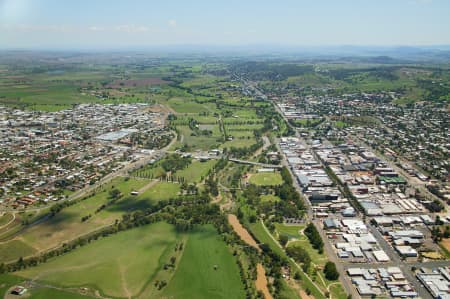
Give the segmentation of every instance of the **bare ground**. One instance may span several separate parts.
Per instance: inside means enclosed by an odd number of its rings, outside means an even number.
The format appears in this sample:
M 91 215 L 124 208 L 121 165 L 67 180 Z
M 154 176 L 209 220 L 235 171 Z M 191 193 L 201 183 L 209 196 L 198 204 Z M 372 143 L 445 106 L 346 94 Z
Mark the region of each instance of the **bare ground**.
M 228 220 L 230 224 L 233 228 L 235 232 L 239 235 L 241 239 L 249 245 L 259 250 L 260 250 L 256 242 L 253 238 L 248 232 L 241 224 L 238 219 L 234 214 L 228 214 Z
M 265 299 L 273 299 L 272 295 L 271 295 L 267 286 L 267 280 L 264 267 L 263 266 L 261 263 L 258 263 L 257 266 L 257 278 L 255 282 L 256 288 L 257 290 L 262 292 L 264 296 Z

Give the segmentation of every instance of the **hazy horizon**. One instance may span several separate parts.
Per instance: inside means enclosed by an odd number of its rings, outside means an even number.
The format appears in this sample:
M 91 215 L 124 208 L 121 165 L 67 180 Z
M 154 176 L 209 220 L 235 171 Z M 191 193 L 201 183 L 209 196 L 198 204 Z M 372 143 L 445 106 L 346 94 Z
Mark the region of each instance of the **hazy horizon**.
M 311 1 L 283 1 L 279 2 L 263 1 L 210 1 L 200 0 L 188 2 L 176 1 L 163 2 L 136 0 L 128 1 L 82 0 L 78 1 L 30 0 L 0 0 L 0 49 L 84 49 L 88 50 L 117 49 L 143 49 L 167 47 L 217 47 L 234 48 L 263 46 L 269 48 L 293 48 L 354 46 L 359 47 L 391 47 L 404 46 L 425 47 L 450 45 L 450 1 L 434 0 L 358 1 L 354 0 L 334 1 L 327 0 Z

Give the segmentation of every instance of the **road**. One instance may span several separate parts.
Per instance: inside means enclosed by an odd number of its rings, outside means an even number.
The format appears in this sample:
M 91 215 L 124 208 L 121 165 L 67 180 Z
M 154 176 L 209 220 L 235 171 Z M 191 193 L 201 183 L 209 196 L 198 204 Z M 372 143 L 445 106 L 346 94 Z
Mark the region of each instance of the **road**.
M 369 223 L 367 224 L 370 231 L 377 240 L 380 247 L 384 250 L 391 260 L 391 262 L 383 264 L 352 264 L 343 262 L 339 260 L 321 225 L 320 220 L 314 219 L 311 203 L 305 197 L 304 201 L 307 207 L 307 218 L 314 223 L 324 241 L 324 250 L 330 261 L 334 262 L 340 274 L 340 280 L 347 294 L 351 294 L 353 298 L 361 298 L 346 274 L 346 269 L 353 267 L 372 268 L 392 266 L 398 266 L 402 271 L 406 278 L 412 285 L 421 298 L 427 299 L 432 297 L 429 293 L 418 280 L 412 270 L 412 267 L 432 267 L 450 265 L 450 261 L 442 261 L 419 263 L 418 262 L 410 263 L 403 261 L 390 245 L 383 237 L 379 231 Z M 303 196 L 302 190 L 299 185 L 295 175 L 283 154 L 282 165 L 288 168 L 293 179 L 295 188 Z M 295 132 L 295 137 L 302 139 L 297 129 L 291 125 L 286 117 L 276 103 L 272 102 L 276 111 L 280 114 L 287 123 Z M 404 173 L 404 171 L 382 156 L 390 165 L 394 169 L 407 178 L 410 184 L 412 177 Z M 310 151 L 318 162 L 324 167 L 323 163 L 311 148 L 311 146 L 305 142 L 306 150 Z M 424 184 L 414 184 L 424 193 L 435 198 L 425 187 Z M 276 145 L 279 152 L 282 152 L 277 139 Z M 254 84 L 250 86 L 257 91 L 257 88 Z M 372 149 L 366 145 L 362 144 L 367 148 Z
M 356 289 L 352 286 L 351 282 L 345 272 L 345 268 L 343 263 L 339 260 L 334 250 L 325 233 L 319 220 L 315 219 L 313 221 L 319 233 L 324 241 L 324 252 L 330 261 L 336 264 L 337 269 L 340 274 L 339 276 L 339 280 L 345 290 L 347 294 L 351 294 L 353 298 L 360 298 L 359 294 Z
M 360 297 L 356 290 L 353 286 L 348 276 L 346 275 L 344 267 L 338 259 L 321 225 L 318 220 L 314 220 L 314 216 L 313 212 L 312 205 L 308 198 L 304 196 L 303 191 L 299 184 L 295 174 L 293 172 L 284 154 L 282 154 L 282 161 L 281 165 L 286 167 L 289 171 L 293 180 L 293 184 L 297 191 L 302 197 L 307 209 L 307 216 L 308 220 L 314 223 L 321 236 L 324 241 L 324 249 L 325 253 L 329 260 L 336 264 L 337 269 L 340 273 L 339 277 L 339 281 L 342 285 L 346 293 L 352 295 L 352 298 L 358 298 Z M 286 122 L 294 131 L 297 138 L 301 138 L 301 137 L 297 129 L 290 124 L 288 120 L 277 105 L 273 101 L 272 103 L 276 110 L 283 118 Z M 279 140 L 274 141 L 278 151 L 278 152 L 283 153 L 279 145 Z M 313 152 L 308 144 L 305 142 L 304 144 L 307 150 Z M 320 164 L 322 162 L 319 160 Z
M 409 174 L 401 168 L 397 166 L 394 162 L 381 153 L 362 141 L 359 137 L 352 135 L 352 137 L 359 145 L 371 150 L 384 160 L 384 161 L 388 163 L 389 167 L 390 167 L 400 174 L 408 181 L 408 185 L 412 186 L 417 189 L 423 194 L 425 194 L 428 199 L 434 200 L 438 200 L 443 203 L 448 210 L 448 205 L 443 201 L 429 191 L 426 187 L 426 182 L 420 180 L 416 177 Z M 402 160 L 401 158 L 397 158 L 403 161 L 404 163 L 412 165 L 409 161 Z
M 177 136 L 174 131 L 175 136 L 168 145 L 163 148 L 159 150 L 155 150 L 154 152 L 126 165 L 122 168 L 105 176 L 93 184 L 86 187 L 75 192 L 69 196 L 66 200 L 73 200 L 87 195 L 109 182 L 116 177 L 128 175 L 128 172 L 132 171 L 148 164 L 153 158 L 163 156 L 168 150 L 177 140 Z M 59 202 L 54 202 L 45 206 L 33 207 L 18 210 L 13 208 L 4 208 L 0 209 L 0 212 L 34 212 L 49 208 L 53 205 Z M 36 225 L 34 223 L 29 225 Z
M 377 242 L 381 248 L 389 257 L 393 266 L 395 265 L 401 269 L 405 277 L 413 286 L 416 291 L 422 299 L 431 299 L 432 297 L 429 292 L 425 289 L 416 277 L 411 268 L 415 264 L 409 264 L 402 260 L 398 254 L 394 251 L 393 247 L 389 244 L 378 230 L 374 226 L 369 223 L 365 223 L 374 237 L 376 238 Z M 423 267 L 423 263 L 416 263 L 422 265 Z M 378 266 L 382 267 L 383 265 Z M 374 266 L 373 264 L 370 266 Z

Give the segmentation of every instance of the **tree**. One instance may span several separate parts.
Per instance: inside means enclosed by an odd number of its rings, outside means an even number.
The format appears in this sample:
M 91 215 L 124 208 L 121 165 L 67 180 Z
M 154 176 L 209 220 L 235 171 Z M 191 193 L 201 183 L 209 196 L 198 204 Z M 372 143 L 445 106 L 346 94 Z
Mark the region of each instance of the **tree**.
M 309 223 L 304 232 L 305 234 L 308 238 L 313 247 L 321 253 L 323 250 L 323 242 L 321 237 L 319 233 L 313 223 Z
M 332 261 L 331 263 L 330 261 L 326 263 L 323 271 L 325 275 L 326 279 L 331 280 L 336 280 L 339 278 L 339 274 L 337 270 L 336 266 Z
M 288 236 L 284 235 L 280 235 L 279 237 L 279 241 L 280 243 L 283 247 L 287 244 L 288 240 Z
M 120 190 L 119 190 L 115 188 L 109 191 L 109 195 L 111 199 L 117 199 L 120 195 L 121 194 Z

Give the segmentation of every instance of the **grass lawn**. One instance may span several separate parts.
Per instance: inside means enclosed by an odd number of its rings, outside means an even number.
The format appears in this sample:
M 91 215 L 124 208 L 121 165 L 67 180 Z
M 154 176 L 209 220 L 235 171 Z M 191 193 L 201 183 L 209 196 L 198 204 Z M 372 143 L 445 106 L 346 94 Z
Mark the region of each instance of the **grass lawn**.
M 157 178 L 162 176 L 165 172 L 163 168 L 161 166 L 157 165 L 147 165 L 143 167 L 132 172 L 131 175 L 132 176 L 142 177 L 149 178 Z
M 160 181 L 162 182 L 158 182 L 153 186 L 138 196 L 139 199 L 151 200 L 149 201 L 153 202 L 157 202 L 161 200 L 166 200 L 171 198 L 175 198 L 180 190 L 180 184 L 178 184 L 166 182 Z
M 172 280 L 163 292 L 163 298 L 193 298 L 197 299 L 222 298 L 244 298 L 245 295 L 242 283 L 240 279 L 238 267 L 234 258 L 217 232 L 213 227 L 208 225 L 197 229 L 189 236 L 182 259 Z M 213 270 L 215 265 L 217 265 L 217 270 Z
M 9 242 L 4 244 L 0 244 L 0 263 L 5 262 L 9 262 L 17 260 L 19 257 L 23 257 L 31 255 L 37 251 L 32 247 L 19 240 L 13 240 Z
M 260 221 L 258 221 L 249 225 L 251 231 L 258 240 L 260 242 L 267 244 L 270 248 L 273 251 L 282 257 L 288 259 L 286 254 L 283 249 L 281 249 L 267 233 L 264 228 Z M 292 266 L 294 270 L 299 272 L 302 279 L 301 283 L 303 288 L 311 290 L 312 294 L 315 298 L 320 298 L 324 299 L 325 298 L 306 276 L 303 272 L 299 271 L 293 263 L 293 262 L 289 260 L 290 265 Z
M 29 291 L 31 295 L 30 296 L 25 298 L 32 299 L 48 299 L 55 298 L 74 299 L 81 299 L 94 298 L 96 297 L 85 296 L 80 294 L 49 288 L 38 288 Z
M 280 280 L 282 281 L 280 290 L 279 297 L 277 298 L 284 299 L 301 299 L 300 295 L 295 289 L 290 287 L 285 280 Z
M 31 299 L 50 299 L 54 298 L 75 299 L 83 299 L 92 298 L 94 297 L 85 296 L 78 294 L 55 289 L 45 288 L 32 288 L 34 289 L 29 289 L 24 297 Z M 13 275 L 7 274 L 2 274 L 0 277 L 0 295 L 3 299 L 3 296 L 7 290 L 15 286 L 24 284 L 24 278 Z
M 74 205 L 64 209 L 53 217 L 29 228 L 20 235 L 20 240 L 30 247 L 38 251 L 48 249 L 60 245 L 65 241 L 70 240 L 106 225 L 113 223 L 115 219 L 119 219 L 123 213 L 127 212 L 127 207 L 121 208 L 120 201 L 113 205 L 114 209 L 111 208 L 105 209 L 98 213 L 94 213 L 100 206 L 109 200 L 109 196 L 108 192 L 114 187 L 119 189 L 123 194 L 128 195 L 133 190 L 139 189 L 150 181 L 130 179 L 128 181 L 123 178 L 117 178 L 106 185 L 103 191 L 99 191 L 93 196 Z M 10 259 L 16 259 L 23 255 L 24 252 L 16 252 L 6 247 L 16 248 L 13 240 L 1 245 L 5 247 L 7 251 L 11 252 Z M 81 223 L 81 218 L 90 214 L 93 216 L 88 220 Z
M 273 203 L 277 202 L 281 200 L 278 196 L 270 194 L 266 195 L 262 195 L 260 196 L 261 202 L 273 202 Z
M 249 147 L 252 145 L 256 143 L 256 139 L 253 137 L 249 138 L 236 138 L 231 141 L 227 141 L 220 145 L 220 148 L 232 148 L 230 147 L 241 148 Z
M 194 160 L 187 168 L 177 171 L 174 175 L 178 177 L 183 177 L 185 178 L 187 183 L 197 183 L 201 181 L 207 174 L 209 170 L 213 168 L 217 161 L 215 160 L 209 160 L 205 162 L 202 162 Z
M 192 100 L 189 100 L 181 98 L 172 98 L 168 100 L 168 105 L 174 110 L 178 113 L 193 113 L 197 114 L 203 112 L 211 112 L 210 110 L 215 106 L 212 102 L 212 104 L 203 104 L 197 103 Z
M 323 254 L 319 254 L 317 250 L 313 249 L 308 239 L 303 233 L 298 233 L 306 227 L 303 225 L 294 225 L 290 226 L 282 224 L 277 223 L 275 225 L 277 233 L 280 234 L 287 235 L 291 239 L 295 239 L 295 241 L 288 242 L 288 246 L 298 246 L 304 248 L 309 254 L 313 263 L 322 268 L 327 261 L 327 257 Z M 329 291 L 333 294 L 333 298 L 346 298 L 346 294 L 341 285 L 333 285 Z M 336 283 L 336 281 L 330 281 L 326 280 L 323 273 L 320 270 L 316 273 L 322 277 L 322 279 L 316 279 L 316 283 L 326 288 L 331 284 Z
M 270 237 L 266 232 L 263 227 L 260 221 L 258 221 L 250 224 L 249 227 L 254 236 L 258 239 L 259 242 L 267 244 L 270 248 L 273 251 L 281 256 L 286 256 L 284 252 Z
M 193 149 L 197 149 L 206 150 L 218 147 L 218 138 L 222 138 L 220 132 L 218 132 L 218 126 L 214 125 L 217 127 L 213 130 L 213 134 L 209 136 L 203 135 L 196 136 L 191 134 L 195 133 L 187 126 L 176 126 L 183 138 L 183 144 L 185 144 Z
M 328 259 L 327 258 L 324 254 L 319 254 L 318 251 L 313 248 L 312 247 L 308 239 L 304 240 L 293 241 L 288 244 L 289 247 L 296 246 L 304 248 L 309 254 L 313 263 L 317 265 L 322 266 L 325 264 Z
M 162 222 L 133 229 L 99 240 L 59 257 L 55 258 L 44 264 L 18 272 L 19 276 L 52 284 L 63 287 L 78 287 L 85 286 L 98 289 L 107 296 L 122 297 L 136 296 L 140 292 L 168 259 L 168 255 L 172 252 L 177 239 L 177 234 L 171 225 Z
M 349 126 L 351 125 L 343 121 L 337 121 L 333 124 L 338 128 L 344 128 Z
M 275 224 L 275 225 L 278 235 L 287 235 L 290 239 L 294 239 L 307 240 L 307 238 L 305 235 L 298 233 L 306 227 L 303 225 L 286 225 L 278 223 Z
M 10 213 L 6 213 L 1 216 L 0 217 L 0 227 L 1 227 L 7 224 L 14 218 L 12 214 Z
M 256 185 L 261 186 L 270 186 L 281 185 L 283 181 L 281 176 L 278 172 L 275 172 L 271 173 L 260 173 L 252 174 L 249 179 L 249 182 Z

